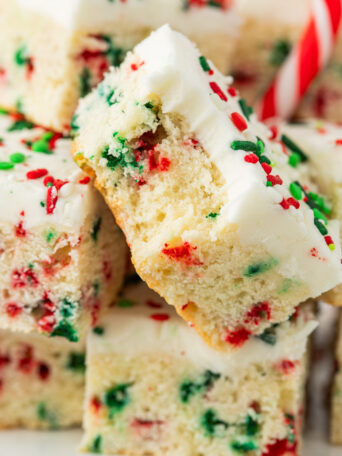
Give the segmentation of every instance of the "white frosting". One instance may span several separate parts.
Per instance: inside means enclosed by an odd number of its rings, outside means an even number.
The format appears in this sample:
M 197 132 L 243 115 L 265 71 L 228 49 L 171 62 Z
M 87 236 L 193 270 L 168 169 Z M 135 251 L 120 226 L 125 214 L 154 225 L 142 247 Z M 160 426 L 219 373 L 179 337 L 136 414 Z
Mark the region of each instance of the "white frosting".
M 54 153 L 48 154 L 33 152 L 21 140 L 29 140 L 33 141 L 40 137 L 44 132 L 42 128 L 25 129 L 20 131 L 8 132 L 8 127 L 14 122 L 8 115 L 0 115 L 0 136 L 3 140 L 3 144 L 0 148 L 0 162 L 8 162 L 11 154 L 19 152 L 26 156 L 25 162 L 16 164 L 12 170 L 0 170 L 0 202 L 1 207 L 0 224 L 9 223 L 14 225 L 23 220 L 25 229 L 52 226 L 60 229 L 76 231 L 80 228 L 89 212 L 90 206 L 93 202 L 94 191 L 91 184 L 85 185 L 77 183 L 85 176 L 71 159 L 71 141 L 67 139 L 61 139 L 57 141 Z M 26 175 L 29 171 L 44 168 L 53 178 L 70 181 L 58 191 L 58 198 L 53 214 L 47 214 L 46 208 L 41 206 L 41 202 L 46 202 L 47 192 L 47 187 L 43 185 L 43 178 L 29 180 Z M 21 211 L 25 212 L 24 216 L 20 215 Z
M 277 327 L 277 343 L 272 346 L 254 337 L 245 343 L 240 349 L 229 354 L 219 352 L 209 347 L 196 332 L 182 319 L 178 316 L 172 307 L 167 305 L 158 295 L 148 288 L 144 283 L 135 286 L 131 286 L 125 289 L 123 297 L 132 300 L 134 305 L 128 308 L 115 307 L 100 325 L 104 328 L 104 335 L 90 334 L 88 340 L 88 352 L 90 356 L 107 353 L 118 353 L 125 358 L 133 358 L 145 353 L 160 353 L 160 357 L 165 353 L 180 359 L 187 359 L 197 370 L 207 370 L 227 374 L 234 374 L 239 370 L 246 368 L 252 364 L 276 364 L 283 359 L 300 360 L 305 351 L 309 334 L 316 328 L 317 324 L 312 318 L 308 319 L 299 316 L 297 323 L 285 322 Z M 157 321 L 150 317 L 154 314 L 168 315 L 169 319 L 165 321 Z M 162 308 L 152 308 L 145 303 L 149 300 L 160 304 Z
M 300 26 L 305 24 L 309 16 L 311 4 L 311 0 L 239 0 L 235 0 L 238 12 L 243 16 L 253 17 L 263 21 L 271 20 L 273 22 L 277 22 L 291 24 Z
M 289 124 L 281 126 L 282 131 L 286 134 L 302 147 L 305 152 L 310 156 L 310 160 L 316 170 L 316 176 L 323 187 L 328 189 L 331 184 L 342 184 L 342 145 L 336 143 L 336 140 L 342 140 L 342 127 L 334 124 L 316 120 L 312 120 L 304 124 Z
M 221 33 L 231 35 L 236 30 L 237 19 L 230 9 L 221 9 L 214 7 L 192 7 L 185 11 L 183 7 L 183 0 L 127 0 L 123 2 L 119 0 L 112 1 L 104 0 L 16 0 L 21 7 L 37 12 L 50 18 L 70 30 L 77 28 L 98 27 L 113 23 L 126 29 L 136 29 L 140 27 L 157 28 L 163 24 L 168 23 L 179 30 L 189 34 Z
M 246 245 L 260 245 L 279 262 L 279 271 L 286 277 L 301 281 L 308 286 L 312 298 L 338 284 L 342 278 L 341 272 L 338 224 L 334 222 L 329 223 L 329 234 L 333 237 L 336 247 L 334 252 L 330 251 L 324 239 L 314 224 L 313 211 L 302 201 L 299 209 L 284 210 L 279 204 L 283 199 L 291 196 L 288 189 L 290 182 L 298 178 L 302 168 L 292 169 L 287 163 L 288 158 L 275 143 L 268 142 L 265 136 L 265 127 L 253 118 L 244 132 L 240 133 L 229 118 L 232 112 L 241 112 L 237 99 L 228 95 L 228 102 L 223 101 L 209 88 L 209 82 L 216 82 L 225 94 L 230 79 L 223 76 L 211 65 L 214 70 L 212 77 L 202 70 L 199 61 L 199 53 L 191 42 L 177 32 L 172 31 L 169 26 L 163 26 L 135 48 L 134 53 L 139 61 L 144 61 L 138 72 L 138 84 L 136 90 L 141 99 L 147 99 L 152 94 L 158 95 L 161 100 L 162 110 L 166 113 L 177 113 L 183 117 L 189 125 L 189 129 L 201 143 L 225 178 L 229 201 L 227 205 L 221 209 L 217 223 L 235 223 L 241 242 Z M 266 145 L 266 155 L 275 163 L 272 174 L 281 176 L 284 184 L 271 187 L 266 186 L 266 174 L 259 163 L 253 165 L 244 161 L 245 152 L 232 150 L 230 144 L 235 140 L 247 140 L 256 142 L 257 135 L 262 137 Z M 310 255 L 311 248 L 317 249 L 320 257 L 326 257 L 326 262 Z M 106 81 L 110 84 L 110 75 Z

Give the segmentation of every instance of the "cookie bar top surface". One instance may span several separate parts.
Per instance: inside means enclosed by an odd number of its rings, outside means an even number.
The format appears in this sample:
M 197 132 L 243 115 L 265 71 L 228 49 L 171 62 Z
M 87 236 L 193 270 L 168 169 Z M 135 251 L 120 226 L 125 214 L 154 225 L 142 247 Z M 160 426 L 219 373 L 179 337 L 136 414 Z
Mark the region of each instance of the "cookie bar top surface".
M 22 8 L 32 10 L 51 18 L 62 25 L 71 29 L 78 27 L 98 26 L 109 21 L 116 20 L 157 29 L 161 24 L 168 23 L 183 31 L 198 33 L 219 32 L 226 34 L 231 32 L 230 28 L 236 28 L 238 22 L 231 10 L 231 0 L 217 0 L 213 1 L 205 0 L 199 2 L 191 0 L 118 0 L 114 1 L 108 0 L 59 0 L 57 5 L 53 0 L 16 0 Z
M 153 351 L 159 353 L 167 353 L 182 359 L 187 359 L 198 367 L 208 368 L 228 374 L 244 368 L 253 363 L 275 363 L 282 359 L 299 360 L 305 351 L 307 338 L 317 325 L 309 309 L 305 307 L 298 311 L 298 316 L 277 326 L 260 337 L 253 337 L 238 351 L 229 355 L 218 352 L 208 346 L 196 332 L 193 328 L 177 315 L 174 308 L 170 306 L 158 295 L 142 283 L 126 287 L 112 310 L 88 338 L 88 349 L 90 356 L 102 353 L 108 353 L 119 350 L 121 355 L 129 358 Z
M 138 45 L 128 58 L 135 70 L 127 74 L 132 96 L 141 103 L 157 98 L 160 102 L 162 112 L 180 116 L 187 125 L 189 130 L 201 144 L 226 181 L 226 189 L 230 201 L 221 209 L 218 223 L 236 228 L 241 244 L 262 246 L 278 261 L 280 272 L 288 277 L 295 277 L 307 285 L 313 297 L 337 284 L 341 278 L 339 237 L 337 224 L 333 221 L 320 230 L 312 209 L 306 202 L 302 190 L 293 198 L 293 187 L 297 187 L 296 183 L 304 175 L 307 157 L 297 157 L 301 163 L 290 167 L 288 152 L 283 150 L 279 143 L 268 139 L 270 132 L 251 115 L 250 111 L 230 85 L 231 79 L 220 74 L 213 65 L 203 57 L 189 40 L 166 25 L 162 27 Z M 95 91 L 79 103 L 78 120 L 83 136 L 83 143 L 87 142 L 86 150 L 82 150 L 87 160 L 98 147 L 98 136 L 86 133 L 91 128 L 88 124 L 93 106 L 101 106 L 110 113 L 104 98 Z M 112 125 L 109 121 L 102 125 L 101 141 L 109 141 L 115 129 L 127 137 L 130 133 L 128 125 Z M 104 85 L 115 91 L 118 74 L 114 71 L 105 78 Z
M 0 190 L 1 208 L 0 225 L 4 223 L 16 224 L 19 220 L 23 220 L 25 229 L 42 227 L 47 224 L 57 226 L 66 230 L 77 230 L 82 224 L 89 211 L 90 206 L 93 202 L 91 196 L 94 191 L 89 184 L 90 179 L 84 175 L 74 163 L 71 157 L 71 141 L 24 120 L 21 115 L 13 114 L 0 114 Z

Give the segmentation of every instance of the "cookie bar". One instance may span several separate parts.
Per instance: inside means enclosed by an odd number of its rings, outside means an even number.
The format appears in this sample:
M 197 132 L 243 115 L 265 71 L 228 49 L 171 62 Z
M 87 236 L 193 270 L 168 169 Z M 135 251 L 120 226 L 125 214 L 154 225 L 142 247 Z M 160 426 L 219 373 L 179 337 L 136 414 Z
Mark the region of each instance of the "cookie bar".
M 210 56 L 223 71 L 227 70 L 233 45 L 233 37 L 238 23 L 232 10 L 230 0 L 201 1 L 183 0 L 59 0 L 57 6 L 55 0 L 1 0 L 0 31 L 0 105 L 10 109 L 20 107 L 30 120 L 56 130 L 60 131 L 68 128 L 79 97 L 83 96 L 102 79 L 104 73 L 113 65 L 118 65 L 122 60 L 126 52 L 143 39 L 154 29 L 166 23 L 170 23 L 196 41 L 202 50 Z
M 88 326 L 95 323 L 99 312 L 110 304 L 121 284 L 125 269 L 126 249 L 122 234 L 116 226 L 113 218 L 97 191 L 92 187 L 89 177 L 82 173 L 71 158 L 71 141 L 58 134 L 42 129 L 25 120 L 22 115 L 2 112 L 0 116 L 0 197 L 1 203 L 0 226 L 0 328 L 28 332 L 41 332 L 51 336 L 62 336 L 72 341 L 77 341 Z
M 265 328 L 288 318 L 300 302 L 328 290 L 341 281 L 339 237 L 337 223 L 330 220 L 326 228 L 316 216 L 304 192 L 312 185 L 308 177 L 307 156 L 287 152 L 279 141 L 272 140 L 273 133 L 256 120 L 249 107 L 230 84 L 230 79 L 223 76 L 184 36 L 167 26 L 163 26 L 135 48 L 118 70 L 113 70 L 93 92 L 82 100 L 76 114 L 73 153 L 75 160 L 95 181 L 125 234 L 132 253 L 132 260 L 139 275 L 186 319 L 214 348 L 227 350 L 242 346 L 252 334 L 261 334 Z
M 289 321 L 273 327 L 258 337 L 252 337 L 241 350 L 230 355 L 218 352 L 207 346 L 194 330 L 175 314 L 175 310 L 142 283 L 125 289 L 112 312 L 89 336 L 87 348 L 86 398 L 85 409 L 85 433 L 82 444 L 83 450 L 95 453 L 131 455 L 199 456 L 205 454 L 219 456 L 236 456 L 241 454 L 270 456 L 298 454 L 300 443 L 300 429 L 303 416 L 303 392 L 305 373 L 305 349 L 308 336 L 316 325 L 309 307 L 300 307 Z
M 80 425 L 82 421 L 82 412 L 84 392 L 85 372 L 85 347 L 83 342 L 72 343 L 60 338 L 47 340 L 44 336 L 35 334 L 29 335 L 0 330 L 0 428 L 6 428 L 19 427 L 31 429 L 53 429 Z
M 310 158 L 310 170 L 313 179 L 317 183 L 319 188 L 327 197 L 326 203 L 322 205 L 322 201 L 317 200 L 315 211 L 319 211 L 327 216 L 331 215 L 342 223 L 342 128 L 338 125 L 320 120 L 311 120 L 303 124 L 284 125 L 280 129 L 279 135 L 284 134 L 289 139 Z M 342 286 L 339 285 L 325 294 L 324 299 L 332 304 L 338 305 L 342 305 Z

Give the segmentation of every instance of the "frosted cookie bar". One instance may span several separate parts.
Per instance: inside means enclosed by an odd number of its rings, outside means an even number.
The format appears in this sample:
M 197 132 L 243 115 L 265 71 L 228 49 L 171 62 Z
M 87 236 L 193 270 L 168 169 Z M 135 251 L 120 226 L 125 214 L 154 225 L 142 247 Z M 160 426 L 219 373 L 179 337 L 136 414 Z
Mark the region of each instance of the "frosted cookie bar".
M 47 127 L 60 131 L 68 128 L 79 97 L 83 96 L 102 79 L 104 73 L 112 66 L 118 65 L 123 59 L 127 51 L 148 35 L 154 29 L 168 22 L 195 40 L 204 53 L 208 54 L 223 71 L 227 71 L 234 42 L 232 38 L 236 31 L 238 22 L 232 10 L 230 0 L 201 1 L 183 0 L 59 0 L 56 5 L 55 0 L 1 0 L 0 33 L 0 105 L 10 109 L 20 106 L 28 118 Z
M 324 218 L 331 216 L 342 222 L 342 130 L 341 126 L 319 120 L 311 120 L 303 124 L 283 125 L 280 129 L 279 135 L 283 134 L 299 149 L 300 149 L 310 158 L 310 170 L 312 177 L 317 183 L 320 190 L 327 196 L 327 200 L 317 199 L 314 202 L 314 210 L 324 223 Z M 340 285 L 325 294 L 324 299 L 329 302 L 336 305 L 342 305 L 342 286 Z
M 87 351 L 86 393 L 83 450 L 96 453 L 130 455 L 199 456 L 205 454 L 219 456 L 233 456 L 244 454 L 269 456 L 273 455 L 298 454 L 303 407 L 302 401 L 305 372 L 305 349 L 308 336 L 316 325 L 308 307 L 301 307 L 289 321 L 273 327 L 258 337 L 254 337 L 239 351 L 230 356 L 213 350 L 157 295 L 142 284 L 125 289 L 112 312 L 89 337 Z
M 124 232 L 132 252 L 132 260 L 139 275 L 185 318 L 214 348 L 227 349 L 239 347 L 253 334 L 261 334 L 265 328 L 288 318 L 299 303 L 333 287 L 341 280 L 339 237 L 335 221 L 323 227 L 305 198 L 306 189 L 311 186 L 308 176 L 306 155 L 288 154 L 279 141 L 271 140 L 273 133 L 256 120 L 247 104 L 238 95 L 230 83 L 184 36 L 165 25 L 136 47 L 117 71 L 113 70 L 97 88 L 81 102 L 76 115 L 73 154 L 76 161 L 95 181 Z
M 82 421 L 82 411 L 84 391 L 85 371 L 85 347 L 83 342 L 72 343 L 60 338 L 48 340 L 43 336 L 34 334 L 27 335 L 0 330 L 0 428 L 22 427 L 31 429 L 52 429 L 80 425 Z
M 1 203 L 0 226 L 0 328 L 28 332 L 41 332 L 51 336 L 62 336 L 72 341 L 77 341 L 83 331 L 97 320 L 99 312 L 111 302 L 121 284 L 125 268 L 126 249 L 123 238 L 102 198 L 92 186 L 89 177 L 78 170 L 71 157 L 71 141 L 58 134 L 40 128 L 27 121 L 20 115 L 1 112 L 0 117 L 0 199 Z

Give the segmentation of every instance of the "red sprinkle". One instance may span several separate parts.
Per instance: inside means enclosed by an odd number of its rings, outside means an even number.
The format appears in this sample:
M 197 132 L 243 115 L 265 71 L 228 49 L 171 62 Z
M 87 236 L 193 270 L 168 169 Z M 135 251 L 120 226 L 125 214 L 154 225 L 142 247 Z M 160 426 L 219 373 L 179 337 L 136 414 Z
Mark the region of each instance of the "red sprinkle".
M 58 197 L 58 195 L 57 190 L 55 186 L 51 186 L 47 188 L 46 205 L 46 212 L 47 214 L 51 214 L 53 213 L 57 203 Z
M 102 406 L 102 404 L 100 400 L 95 395 L 90 401 L 90 407 L 95 414 L 98 414 Z
M 49 175 L 45 177 L 43 181 L 44 186 L 47 186 L 48 184 L 52 184 L 53 186 L 54 182 L 54 178 L 51 176 Z
M 168 244 L 165 244 L 165 248 L 162 249 L 162 253 L 172 259 L 176 261 L 181 262 L 187 265 L 191 265 L 198 266 L 203 264 L 196 255 L 192 252 L 198 248 L 191 246 L 189 242 L 184 242 L 183 245 L 172 247 L 168 247 Z
M 170 316 L 168 314 L 158 313 L 156 314 L 154 314 L 150 315 L 150 318 L 156 321 L 163 322 L 169 320 Z
M 80 179 L 79 183 L 82 184 L 88 184 L 90 181 L 90 177 L 88 176 L 83 177 L 82 179 Z
M 26 346 L 25 349 L 23 357 L 19 359 L 18 364 L 18 369 L 22 372 L 26 374 L 31 372 L 34 367 L 34 365 L 33 350 L 31 346 Z
M 283 198 L 283 199 L 279 204 L 286 210 L 287 210 L 292 206 L 297 209 L 300 207 L 300 203 L 298 201 L 291 197 L 287 198 L 288 199 Z
M 342 145 L 342 139 L 336 139 L 335 143 L 337 144 L 335 145 Z
M 56 319 L 53 313 L 49 311 L 45 311 L 47 312 L 39 319 L 37 324 L 41 331 L 49 333 L 51 333 L 56 323 Z
M 29 269 L 24 270 L 26 269 L 19 270 L 17 269 L 13 271 L 12 276 L 12 287 L 15 288 L 22 288 L 28 285 L 34 287 L 38 285 L 38 280 L 32 270 L 33 269 L 27 268 Z
M 12 318 L 14 318 L 22 312 L 22 307 L 18 306 L 16 303 L 12 302 L 11 302 L 7 304 L 6 309 L 6 313 Z
M 147 151 L 148 157 L 149 172 L 157 168 L 158 167 L 155 156 L 154 152 L 154 148 L 152 148 Z
M 295 369 L 298 363 L 298 361 L 295 362 L 290 360 L 285 359 L 275 366 L 276 369 L 279 370 L 286 375 L 288 375 L 292 373 Z
M 216 82 L 210 82 L 209 84 L 213 92 L 220 97 L 223 101 L 227 101 L 228 99 L 227 97 L 221 89 Z
M 147 300 L 146 303 L 146 305 L 152 308 L 162 308 L 162 305 L 151 300 Z
M 273 175 L 269 174 L 267 177 L 267 181 L 272 183 L 273 187 L 275 185 L 282 185 L 283 183 L 283 182 L 279 175 Z
M 251 334 L 251 332 L 243 327 L 233 331 L 227 331 L 225 339 L 225 341 L 232 345 L 236 347 L 239 347 L 243 345 L 249 338 Z
M 234 87 L 230 86 L 231 87 L 228 87 L 227 91 L 229 95 L 231 95 L 233 97 L 237 96 L 237 91 Z
M 253 153 L 249 153 L 251 154 L 248 154 L 244 156 L 244 160 L 249 163 L 253 163 L 254 164 L 258 162 L 259 161 L 259 157 L 255 154 Z
M 38 368 L 38 375 L 41 380 L 44 381 L 48 379 L 50 375 L 50 369 L 47 364 L 43 363 L 39 363 Z
M 278 136 L 278 127 L 275 125 L 273 125 L 269 127 L 269 129 L 271 133 L 270 140 L 275 140 Z
M 182 304 L 181 310 L 185 310 L 188 306 L 188 304 L 184 304 L 183 306 Z
M 333 245 L 334 243 L 331 237 L 331 236 L 328 235 L 324 237 L 325 240 L 327 245 L 330 246 L 328 245 Z
M 37 179 L 47 175 L 48 174 L 48 170 L 44 168 L 40 169 L 32 170 L 26 173 L 27 180 L 28 179 Z
M 268 175 L 272 172 L 272 168 L 268 163 L 264 162 L 262 163 L 261 164 L 261 165 L 267 175 Z
M 170 167 L 171 161 L 166 157 L 162 157 L 159 159 L 158 168 L 163 172 L 168 171 L 169 167 Z
M 242 132 L 243 131 L 245 131 L 248 127 L 248 125 L 246 121 L 243 116 L 239 113 L 237 112 L 233 112 L 231 115 L 231 119 L 237 129 Z
M 16 238 L 17 237 L 25 237 L 26 235 L 26 231 L 23 226 L 23 221 L 21 220 L 14 228 Z
M 247 312 L 244 322 L 247 324 L 250 323 L 257 325 L 259 324 L 261 320 L 270 320 L 271 316 L 271 308 L 269 303 L 265 301 L 256 304 L 252 307 L 250 311 Z
M 274 442 L 274 443 L 267 445 L 266 449 L 262 454 L 262 456 L 297 456 L 297 442 L 291 443 L 286 439 L 279 440 L 279 439 Z

